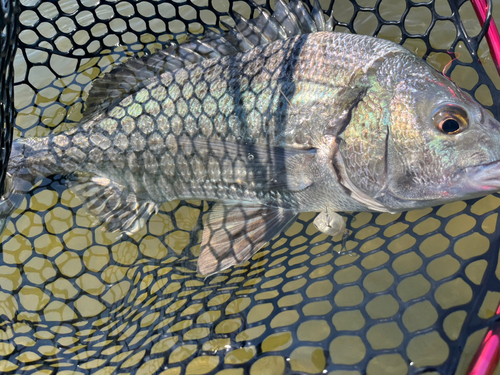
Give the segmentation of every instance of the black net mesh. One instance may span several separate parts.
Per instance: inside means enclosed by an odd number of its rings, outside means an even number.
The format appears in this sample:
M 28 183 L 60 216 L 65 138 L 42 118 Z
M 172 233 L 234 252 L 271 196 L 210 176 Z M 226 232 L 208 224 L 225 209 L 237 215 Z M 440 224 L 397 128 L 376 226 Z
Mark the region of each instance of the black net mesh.
M 143 374 L 349 374 L 464 373 L 500 302 L 499 235 L 498 211 L 499 195 L 401 214 L 354 213 L 347 221 L 353 233 L 346 243 L 348 253 L 339 253 L 343 240 L 318 233 L 312 223 L 314 214 L 302 214 L 294 225 L 272 241 L 249 262 L 205 279 L 194 271 L 199 249 L 202 217 L 210 205 L 199 201 L 165 203 L 142 230 L 132 236 L 119 237 L 92 223 L 78 199 L 66 187 L 61 177 L 40 180 L 16 211 L 3 236 L 0 257 L 0 373 Z M 78 121 L 92 80 L 129 56 L 152 52 L 173 39 L 182 42 L 187 32 L 201 35 L 206 24 L 218 28 L 220 19 L 231 8 L 249 18 L 253 8 L 244 1 L 158 1 L 26 0 L 21 2 L 20 27 L 14 71 L 16 120 L 15 135 L 25 137 L 45 135 L 55 129 L 68 129 Z M 378 36 L 401 43 L 453 79 L 476 98 L 498 118 L 499 78 L 484 41 L 474 37 L 482 32 L 470 3 L 438 0 L 423 3 L 388 0 L 321 1 L 324 10 L 334 16 L 335 30 Z

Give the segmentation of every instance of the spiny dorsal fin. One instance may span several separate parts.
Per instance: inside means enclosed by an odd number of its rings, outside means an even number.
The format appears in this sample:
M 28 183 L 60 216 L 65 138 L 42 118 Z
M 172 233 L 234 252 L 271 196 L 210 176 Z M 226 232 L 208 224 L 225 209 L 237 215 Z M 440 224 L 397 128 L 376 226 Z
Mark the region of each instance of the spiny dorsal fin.
M 122 100 L 131 94 L 138 91 L 147 85 L 150 79 L 167 71 L 172 71 L 203 60 L 236 54 L 278 39 L 283 39 L 300 34 L 321 31 L 327 31 L 332 29 L 331 18 L 327 22 L 318 0 L 313 0 L 313 6 L 311 12 L 301 0 L 291 0 L 289 5 L 282 0 L 276 0 L 275 12 L 271 15 L 257 4 L 250 0 L 251 4 L 259 14 L 256 18 L 249 20 L 234 12 L 230 16 L 234 19 L 235 27 L 220 21 L 229 30 L 223 34 L 207 29 L 203 37 L 199 38 L 191 37 L 184 43 L 180 45 L 171 43 L 166 49 L 138 58 L 132 58 L 116 67 L 94 82 L 86 102 L 86 108 L 81 121 L 86 122 L 105 114 L 106 110 L 110 110 Z
M 304 33 L 313 33 L 319 31 L 315 21 L 312 17 L 311 14 L 304 5 L 303 1 L 297 0 L 291 0 L 289 4 L 289 8 L 296 17 Z

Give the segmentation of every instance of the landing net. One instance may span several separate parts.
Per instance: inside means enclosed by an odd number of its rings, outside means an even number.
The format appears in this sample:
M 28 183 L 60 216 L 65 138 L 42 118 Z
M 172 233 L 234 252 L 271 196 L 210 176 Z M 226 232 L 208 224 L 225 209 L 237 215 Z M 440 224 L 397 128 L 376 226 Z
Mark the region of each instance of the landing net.
M 166 203 L 139 233 L 121 238 L 92 223 L 78 199 L 67 190 L 60 176 L 39 181 L 15 213 L 1 240 L 0 267 L 0 373 L 45 374 L 261 374 L 342 374 L 397 375 L 409 373 L 463 374 L 487 331 L 496 327 L 495 314 L 500 298 L 498 195 L 400 214 L 354 213 L 347 221 L 353 233 L 346 243 L 349 253 L 340 253 L 342 240 L 321 235 L 312 225 L 314 214 L 302 214 L 292 227 L 272 241 L 249 262 L 206 279 L 195 273 L 203 215 L 209 204 L 199 201 Z M 201 34 L 206 26 L 218 28 L 229 8 L 249 18 L 256 15 L 245 1 L 199 0 L 183 1 L 21 0 L 13 76 L 8 61 L 13 39 L 15 2 L 3 2 L 1 67 L 3 74 L 0 113 L 6 125 L 2 134 L 2 163 L 9 148 L 9 124 L 15 117 L 14 137 L 42 136 L 59 129 L 69 129 L 79 120 L 92 81 L 129 57 L 154 52 L 173 40 L 183 43 L 186 33 Z M 373 35 L 401 43 L 451 78 L 499 118 L 500 79 L 487 47 L 482 28 L 470 2 L 437 0 L 428 2 L 384 0 L 320 1 L 324 11 L 334 17 L 335 31 Z M 13 82 L 15 111 L 10 110 L 9 83 Z M 500 20 L 500 4 L 494 4 L 493 17 Z M 273 2 L 258 2 L 271 10 Z

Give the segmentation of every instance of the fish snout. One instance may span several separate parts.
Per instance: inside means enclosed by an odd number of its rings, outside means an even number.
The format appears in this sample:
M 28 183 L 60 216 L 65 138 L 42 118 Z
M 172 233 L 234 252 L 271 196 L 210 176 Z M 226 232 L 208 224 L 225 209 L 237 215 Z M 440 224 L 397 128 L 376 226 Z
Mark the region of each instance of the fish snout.
M 469 167 L 465 169 L 465 182 L 462 186 L 463 192 L 464 194 L 481 195 L 485 195 L 488 193 L 500 190 L 500 160 L 499 160 L 485 164 Z

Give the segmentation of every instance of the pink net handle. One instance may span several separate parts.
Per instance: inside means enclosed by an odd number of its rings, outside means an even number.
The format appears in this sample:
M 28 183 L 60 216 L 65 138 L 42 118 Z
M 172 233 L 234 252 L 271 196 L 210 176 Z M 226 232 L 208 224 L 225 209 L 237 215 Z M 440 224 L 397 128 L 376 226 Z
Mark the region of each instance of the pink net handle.
M 486 38 L 490 51 L 492 57 L 497 70 L 500 75 L 500 36 L 496 25 L 492 17 L 486 34 Z M 483 26 L 487 17 L 488 9 L 488 0 L 471 0 L 473 7 L 481 25 Z
M 466 375 L 492 375 L 495 370 L 500 359 L 500 327 L 496 327 L 488 331 L 471 362 Z M 493 61 L 499 74 L 500 74 L 500 36 L 496 25 L 492 16 L 486 35 L 486 38 Z M 471 0 L 473 7 L 482 27 L 486 20 L 488 12 L 488 4 L 487 0 Z M 500 314 L 500 304 L 497 309 L 496 314 Z
M 466 375 L 492 375 L 496 368 L 500 358 L 500 326 L 497 325 L 496 327 L 488 331 L 471 362 Z M 497 309 L 496 314 L 500 314 L 500 304 Z

